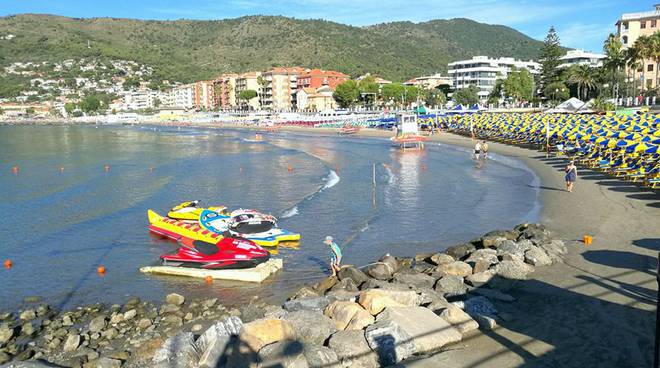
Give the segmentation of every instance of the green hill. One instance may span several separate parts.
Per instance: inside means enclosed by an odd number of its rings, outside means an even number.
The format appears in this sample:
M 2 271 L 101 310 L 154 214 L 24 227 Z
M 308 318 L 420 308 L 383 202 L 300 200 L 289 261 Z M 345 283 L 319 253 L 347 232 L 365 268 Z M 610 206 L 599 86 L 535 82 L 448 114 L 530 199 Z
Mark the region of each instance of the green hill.
M 388 23 L 365 27 L 355 27 L 322 20 L 301 20 L 283 17 L 263 16 L 250 16 L 227 20 L 197 21 L 187 20 L 163 21 L 105 18 L 79 19 L 48 15 L 24 14 L 0 18 L 0 35 L 13 34 L 16 38 L 0 41 L 0 65 L 18 61 L 59 61 L 71 58 L 92 57 L 133 60 L 153 67 L 160 78 L 182 81 L 211 78 L 223 72 L 240 72 L 250 70 L 261 70 L 274 66 L 303 66 L 338 70 L 354 76 L 369 72 L 394 80 L 402 80 L 424 74 L 446 71 L 448 62 L 478 55 L 509 56 L 526 59 L 535 58 L 541 43 L 505 26 L 489 25 L 465 19 L 437 20 L 422 23 L 402 22 Z

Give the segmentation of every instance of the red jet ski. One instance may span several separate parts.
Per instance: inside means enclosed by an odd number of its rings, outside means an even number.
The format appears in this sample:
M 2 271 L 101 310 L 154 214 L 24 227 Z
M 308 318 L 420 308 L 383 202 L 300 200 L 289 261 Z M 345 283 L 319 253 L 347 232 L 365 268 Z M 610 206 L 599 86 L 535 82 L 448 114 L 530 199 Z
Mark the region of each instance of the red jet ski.
M 160 257 L 163 265 L 177 267 L 183 267 L 207 269 L 232 269 L 251 268 L 268 260 L 270 256 L 268 252 L 250 240 L 240 238 L 224 237 L 215 244 L 210 243 L 199 240 L 193 240 L 186 238 L 182 238 L 179 242 L 180 247 L 176 252 L 165 254 Z

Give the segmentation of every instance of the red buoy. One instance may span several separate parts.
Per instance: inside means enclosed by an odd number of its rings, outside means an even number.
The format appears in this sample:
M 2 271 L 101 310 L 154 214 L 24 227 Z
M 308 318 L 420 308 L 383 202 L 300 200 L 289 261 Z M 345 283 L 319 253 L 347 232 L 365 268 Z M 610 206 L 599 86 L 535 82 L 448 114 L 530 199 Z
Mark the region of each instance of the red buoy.
M 4 262 L 4 267 L 8 269 L 9 269 L 13 266 L 13 262 L 9 259 L 6 259 Z

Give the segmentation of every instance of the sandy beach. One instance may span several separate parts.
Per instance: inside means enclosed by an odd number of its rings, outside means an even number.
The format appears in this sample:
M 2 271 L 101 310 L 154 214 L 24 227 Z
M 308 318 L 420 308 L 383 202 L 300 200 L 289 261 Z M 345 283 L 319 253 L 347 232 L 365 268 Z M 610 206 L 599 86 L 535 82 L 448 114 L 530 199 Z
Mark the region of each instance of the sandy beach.
M 564 263 L 536 270 L 528 280 L 514 283 L 507 292 L 518 299 L 514 304 L 501 303 L 497 305 L 512 317 L 494 330 L 462 341 L 464 347 L 404 365 L 412 367 L 564 367 L 639 367 L 652 365 L 657 285 L 656 279 L 657 253 L 660 249 L 660 195 L 594 171 L 580 169 L 574 193 L 564 191 L 563 168 L 567 161 L 533 150 L 490 142 L 490 152 L 521 160 L 537 174 L 541 180 L 542 222 L 567 242 L 569 252 Z M 470 138 L 443 132 L 429 138 L 433 142 L 468 147 L 474 146 Z M 281 130 L 311 134 L 337 134 L 335 129 L 285 127 Z M 388 137 L 393 133 L 379 130 L 363 129 L 354 137 Z M 585 234 L 593 236 L 593 243 L 587 246 L 581 240 Z

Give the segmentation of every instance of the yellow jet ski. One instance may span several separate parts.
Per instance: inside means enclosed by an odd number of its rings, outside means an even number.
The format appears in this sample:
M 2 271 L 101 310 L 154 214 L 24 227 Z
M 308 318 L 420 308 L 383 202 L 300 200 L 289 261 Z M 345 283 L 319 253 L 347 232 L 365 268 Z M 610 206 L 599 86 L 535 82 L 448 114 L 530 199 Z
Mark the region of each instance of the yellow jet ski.
M 180 204 L 174 207 L 168 212 L 167 216 L 172 219 L 187 221 L 192 221 L 197 222 L 201 214 L 204 209 L 208 209 L 222 214 L 226 213 L 226 206 L 212 206 L 207 208 L 199 207 L 200 200 L 195 200 L 193 201 L 187 201 Z

